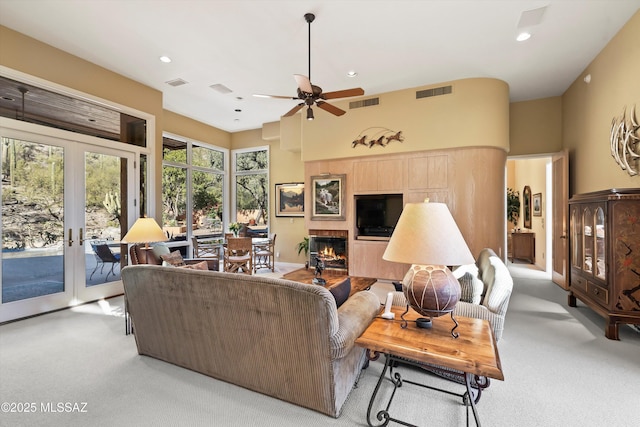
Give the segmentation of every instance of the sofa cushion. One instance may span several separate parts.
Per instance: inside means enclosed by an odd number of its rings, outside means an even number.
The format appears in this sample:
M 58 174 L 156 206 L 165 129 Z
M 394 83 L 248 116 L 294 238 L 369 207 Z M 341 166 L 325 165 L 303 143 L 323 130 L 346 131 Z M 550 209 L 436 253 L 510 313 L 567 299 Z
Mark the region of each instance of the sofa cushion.
M 333 296 L 335 300 L 337 307 L 340 307 L 348 298 L 351 291 L 351 287 L 350 278 L 347 277 L 341 282 L 328 289 Z
M 480 303 L 482 294 L 484 289 L 484 283 L 476 276 L 469 272 L 466 272 L 462 277 L 458 279 L 461 287 L 461 294 L 460 301 L 469 302 L 469 303 L 478 304 Z
M 180 251 L 176 250 L 168 254 L 162 255 L 161 254 L 161 259 L 168 264 L 175 267 L 178 266 L 184 266 L 185 264 L 181 254 Z

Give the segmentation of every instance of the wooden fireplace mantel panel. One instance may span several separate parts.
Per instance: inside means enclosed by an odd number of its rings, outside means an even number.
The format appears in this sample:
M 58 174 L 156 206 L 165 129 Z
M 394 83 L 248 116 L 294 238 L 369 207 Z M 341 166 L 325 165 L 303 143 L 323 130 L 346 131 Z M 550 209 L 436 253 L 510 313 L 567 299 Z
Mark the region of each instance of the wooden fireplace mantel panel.
M 305 162 L 305 186 L 311 190 L 311 176 L 326 174 L 345 174 L 345 221 L 311 220 L 311 209 L 305 209 L 305 226 L 314 236 L 326 231 L 332 235 L 341 230 L 348 234 L 349 274 L 395 280 L 400 279 L 406 270 L 406 265 L 389 263 L 381 259 L 387 242 L 366 242 L 355 240 L 355 217 L 354 194 L 402 193 L 405 203 L 418 203 L 427 198 L 432 202 L 446 202 L 473 255 L 477 256 L 484 247 L 492 248 L 502 259 L 506 258 L 506 217 L 505 194 L 506 190 L 505 171 L 507 153 L 499 147 L 468 147 L 445 150 L 436 150 L 363 157 L 359 158 Z M 312 206 L 311 191 L 305 191 L 305 206 Z

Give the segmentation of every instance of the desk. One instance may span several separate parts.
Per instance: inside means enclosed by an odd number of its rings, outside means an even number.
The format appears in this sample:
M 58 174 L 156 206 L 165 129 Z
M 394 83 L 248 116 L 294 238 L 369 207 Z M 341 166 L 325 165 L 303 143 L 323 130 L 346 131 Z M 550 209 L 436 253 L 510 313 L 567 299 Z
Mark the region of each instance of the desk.
M 384 354 L 386 358 L 385 365 L 371 398 L 367 414 L 368 425 L 373 427 L 371 420 L 372 406 L 388 369 L 389 377 L 395 388 L 385 409 L 377 412 L 376 419 L 385 421 L 381 425 L 386 425 L 390 420 L 411 426 L 411 424 L 392 418 L 388 411 L 395 392 L 403 383 L 407 383 L 463 397 L 464 402 L 467 406 L 467 426 L 469 422 L 468 408 L 472 409 L 476 425 L 480 425 L 475 403 L 480 390 L 470 387 L 474 376 L 480 377 L 476 380 L 487 381 L 488 377 L 500 380 L 504 379 L 495 339 L 488 321 L 457 316 L 459 338 L 455 339 L 450 333 L 454 323 L 448 315 L 433 319 L 432 329 L 421 329 L 416 327 L 414 320 L 420 316 L 412 309 L 405 317 L 409 322 L 406 329 L 401 328 L 400 317 L 405 309 L 401 307 L 392 307 L 397 320 L 385 320 L 377 316 L 355 343 L 377 354 Z M 393 371 L 394 362 L 407 363 L 407 358 L 413 365 L 432 364 L 458 370 L 464 372 L 466 393 L 459 395 L 448 391 L 402 379 L 400 373 Z
M 378 280 L 374 278 L 348 276 L 344 273 L 338 273 L 325 270 L 321 276 L 327 283 L 323 286 L 328 289 L 339 283 L 346 278 L 349 277 L 351 281 L 351 289 L 350 296 L 357 292 L 367 289 Z M 302 268 L 282 275 L 284 279 L 300 282 L 301 283 L 312 284 L 312 281 L 315 276 L 315 269 L 307 269 Z

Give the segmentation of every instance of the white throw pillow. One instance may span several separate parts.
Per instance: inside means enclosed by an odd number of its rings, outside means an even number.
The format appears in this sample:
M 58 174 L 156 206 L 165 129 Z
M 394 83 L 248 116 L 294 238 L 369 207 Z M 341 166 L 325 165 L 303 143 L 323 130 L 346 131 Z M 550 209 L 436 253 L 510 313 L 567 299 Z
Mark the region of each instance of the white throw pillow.
M 476 276 L 471 273 L 467 272 L 462 277 L 458 279 L 461 287 L 461 294 L 460 301 L 469 302 L 469 303 L 478 304 L 480 303 L 482 294 L 484 289 L 484 285 L 482 281 Z

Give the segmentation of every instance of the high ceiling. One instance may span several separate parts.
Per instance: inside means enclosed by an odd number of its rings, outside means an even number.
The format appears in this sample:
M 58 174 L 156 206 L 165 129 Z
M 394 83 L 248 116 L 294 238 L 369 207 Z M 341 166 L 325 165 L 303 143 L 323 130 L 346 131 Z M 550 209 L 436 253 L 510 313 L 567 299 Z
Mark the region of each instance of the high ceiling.
M 561 95 L 640 7 L 640 0 L 469 0 L 465 1 L 447 0 L 339 0 L 253 0 L 0 0 L 0 24 L 163 92 L 164 108 L 230 132 L 259 128 L 266 122 L 275 121 L 297 104 L 294 100 L 256 98 L 253 94 L 296 96 L 296 84 L 292 74 L 308 75 L 308 25 L 303 15 L 311 11 L 317 17 L 311 26 L 311 82 L 329 92 L 361 86 L 366 96 L 470 77 L 489 77 L 504 80 L 510 85 L 511 102 Z M 525 42 L 516 42 L 515 37 L 521 29 L 528 29 L 533 36 Z M 209 87 L 217 83 L 232 91 L 221 93 Z M 166 82 L 183 79 L 187 84 L 173 87 Z M 162 55 L 170 56 L 172 63 L 159 62 Z M 351 69 L 359 73 L 355 78 L 346 76 Z M 319 110 L 315 114 L 330 114 Z

